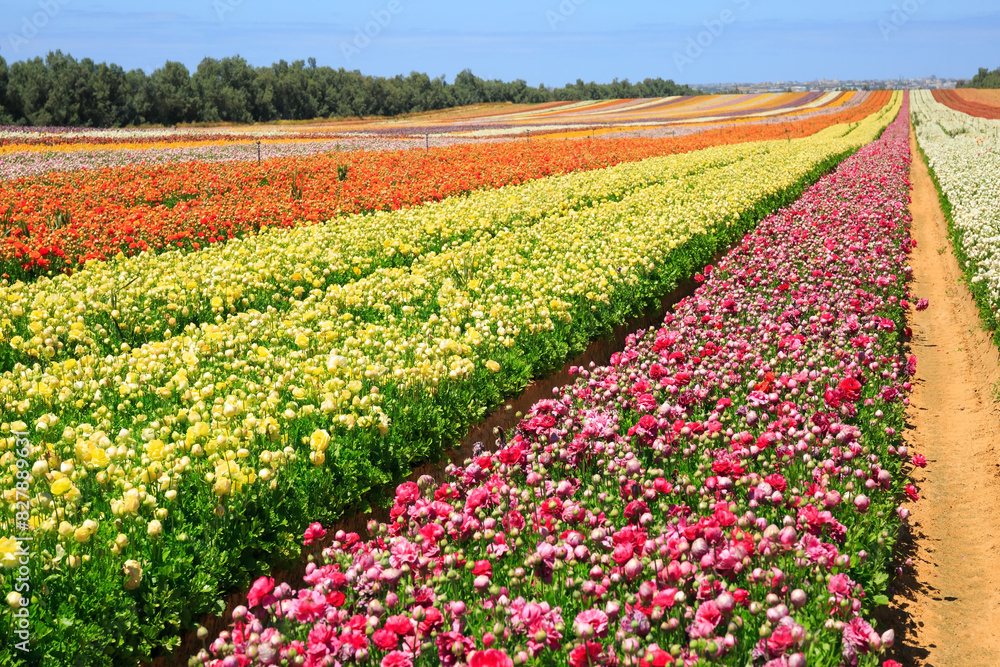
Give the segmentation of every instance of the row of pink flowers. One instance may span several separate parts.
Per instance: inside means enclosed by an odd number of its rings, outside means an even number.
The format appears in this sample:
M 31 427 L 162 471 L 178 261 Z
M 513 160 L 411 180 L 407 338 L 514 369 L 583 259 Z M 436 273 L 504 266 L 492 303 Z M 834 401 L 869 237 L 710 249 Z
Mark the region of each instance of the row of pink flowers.
M 500 449 L 448 468 L 444 484 L 428 476 L 398 486 L 389 523 L 369 525 L 370 538 L 312 525 L 304 543 L 333 538 L 319 562 L 310 562 L 301 589 L 261 577 L 233 616 L 234 625 L 191 660 L 192 664 L 233 667 L 251 664 L 512 667 L 516 665 L 689 665 L 709 663 L 774 667 L 877 664 L 893 641 L 893 629 L 875 630 L 871 620 L 889 571 L 894 534 L 909 513 L 898 504 L 918 492 L 906 479 L 907 466 L 927 463 L 907 450 L 898 435 L 915 360 L 902 354 L 908 294 L 908 118 L 906 105 L 886 133 L 808 191 L 796 204 L 769 217 L 716 267 L 706 267 L 698 290 L 667 316 L 662 329 L 635 333 L 606 366 L 574 369 L 579 378 L 535 406 Z

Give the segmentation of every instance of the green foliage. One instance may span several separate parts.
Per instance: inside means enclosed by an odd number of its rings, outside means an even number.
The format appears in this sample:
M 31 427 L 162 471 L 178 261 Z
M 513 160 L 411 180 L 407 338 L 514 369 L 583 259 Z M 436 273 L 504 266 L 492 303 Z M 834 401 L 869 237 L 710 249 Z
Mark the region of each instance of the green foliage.
M 388 78 L 367 76 L 358 71 L 316 66 L 316 60 L 287 62 L 282 60 L 267 67 L 253 67 L 240 55 L 220 59 L 204 58 L 193 74 L 182 63 L 169 61 L 148 75 L 141 70 L 125 71 L 121 66 L 80 60 L 56 50 L 47 55 L 9 65 L 0 57 L 0 124 L 106 127 L 146 124 L 172 125 L 196 122 L 231 122 L 244 123 L 354 116 L 388 116 L 483 103 L 538 103 L 556 100 L 589 100 L 698 94 L 696 90 L 661 79 L 648 79 L 636 84 L 616 79 L 610 84 L 585 83 L 581 80 L 561 88 L 531 87 L 524 81 L 482 80 L 467 69 L 458 74 L 453 83 L 418 72 Z

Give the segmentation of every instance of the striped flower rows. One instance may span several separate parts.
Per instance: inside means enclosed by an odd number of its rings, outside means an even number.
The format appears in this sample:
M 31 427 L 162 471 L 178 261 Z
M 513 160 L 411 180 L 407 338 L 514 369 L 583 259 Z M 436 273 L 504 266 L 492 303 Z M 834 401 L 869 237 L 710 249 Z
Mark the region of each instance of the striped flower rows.
M 72 279 L 43 280 L 22 314 L 42 338 L 39 355 L 0 374 L 0 395 L 4 501 L 15 503 L 14 433 L 30 432 L 30 526 L 35 532 L 34 576 L 47 579 L 49 605 L 73 596 L 77 604 L 37 622 L 61 623 L 49 650 L 67 658 L 121 623 L 136 629 L 106 653 L 114 663 L 140 658 L 214 604 L 217 594 L 287 554 L 306 517 L 328 520 L 407 469 L 413 460 L 432 458 L 497 402 L 556 365 L 595 336 L 660 296 L 760 218 L 883 130 L 901 107 L 898 94 L 883 111 L 851 126 L 836 126 L 805 139 L 729 147 L 567 178 L 573 187 L 536 183 L 495 194 L 495 207 L 450 241 L 408 253 L 404 248 L 452 231 L 435 215 L 453 212 L 449 225 L 471 218 L 467 200 L 385 215 L 383 223 L 403 229 L 420 221 L 427 236 L 392 233 L 386 254 L 413 254 L 402 266 L 343 265 L 366 276 L 324 285 L 322 271 L 340 252 L 337 232 L 273 276 L 252 258 L 274 238 L 271 258 L 294 254 L 308 236 L 282 233 L 234 241 L 224 249 L 243 261 L 244 294 L 236 264 L 219 264 L 218 285 L 211 266 L 169 274 L 169 260 L 187 261 L 199 254 L 139 258 L 107 278 L 123 285 L 141 273 L 143 261 L 165 262 L 160 278 L 175 286 L 178 294 L 162 293 L 163 306 L 134 300 L 136 311 L 175 313 L 183 291 L 194 294 L 192 304 L 207 303 L 212 320 L 149 333 L 151 341 L 111 345 L 111 331 L 122 337 L 124 290 L 115 291 L 104 341 L 90 320 L 74 327 L 101 285 L 96 267 L 76 293 L 58 289 Z M 23 286 L 3 292 L 5 302 L 18 305 Z M 0 559 L 11 558 L 10 542 L 1 542 Z M 12 524 L 0 524 L 0 536 L 13 533 Z
M 810 190 L 794 205 L 768 218 L 718 265 L 706 267 L 702 286 L 667 316 L 661 329 L 632 335 L 607 366 L 575 369 L 580 379 L 538 402 L 501 449 L 450 467 L 444 484 L 428 476 L 398 486 L 388 524 L 369 524 L 370 540 L 339 530 L 297 587 L 261 576 L 232 615 L 233 625 L 189 662 L 210 667 L 273 664 L 486 667 L 533 665 L 676 667 L 699 664 L 835 667 L 881 664 L 895 634 L 873 628 L 875 607 L 886 603 L 885 588 L 895 535 L 909 512 L 899 504 L 918 495 L 905 478 L 908 467 L 926 465 L 925 459 L 908 451 L 899 436 L 915 361 L 904 354 L 902 335 L 908 303 L 908 116 L 905 109 L 884 135 Z M 316 522 L 303 532 L 306 546 L 328 536 Z

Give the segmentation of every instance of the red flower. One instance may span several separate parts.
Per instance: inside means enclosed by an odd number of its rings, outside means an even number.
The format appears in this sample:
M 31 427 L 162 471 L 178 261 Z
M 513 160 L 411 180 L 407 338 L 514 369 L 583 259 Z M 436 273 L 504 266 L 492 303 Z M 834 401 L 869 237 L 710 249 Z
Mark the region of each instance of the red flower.
M 478 560 L 475 564 L 472 574 L 475 576 L 483 576 L 492 577 L 492 568 L 491 563 L 487 560 Z
M 375 631 L 372 636 L 372 640 L 378 648 L 384 651 L 394 650 L 398 646 L 399 638 L 397 634 L 390 630 L 383 628 Z
M 603 647 L 601 643 L 588 641 L 583 645 L 579 645 L 571 651 L 568 657 L 568 662 L 571 667 L 591 667 L 595 665 L 601 665 L 605 664 L 606 660 L 602 653 Z
M 839 388 L 845 400 L 852 402 L 855 402 L 860 399 L 862 386 L 855 378 L 847 378 L 840 382 Z

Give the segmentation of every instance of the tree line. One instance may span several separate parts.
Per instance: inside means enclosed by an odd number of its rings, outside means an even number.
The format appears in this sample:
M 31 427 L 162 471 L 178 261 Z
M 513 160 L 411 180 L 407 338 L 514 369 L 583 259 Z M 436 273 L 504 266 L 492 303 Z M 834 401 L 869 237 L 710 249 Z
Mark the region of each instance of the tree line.
M 1000 68 L 991 71 L 984 67 L 980 67 L 976 75 L 971 80 L 959 82 L 958 87 L 973 88 L 991 88 L 993 89 L 1000 88 Z
M 416 72 L 389 78 L 364 75 L 360 72 L 317 65 L 315 57 L 290 63 L 282 60 L 267 67 L 253 67 L 243 57 L 204 58 L 193 73 L 182 63 L 169 61 L 148 75 L 141 68 L 127 71 L 120 66 L 75 58 L 58 50 L 45 56 L 9 64 L 0 56 L 0 125 L 116 127 L 147 124 L 170 125 L 198 122 L 231 122 L 242 123 L 338 117 L 387 116 L 489 102 L 535 103 L 698 94 L 693 88 L 657 78 L 633 84 L 627 80 L 604 84 L 577 82 L 560 88 L 532 87 L 523 81 L 484 80 L 465 69 L 451 82 Z

